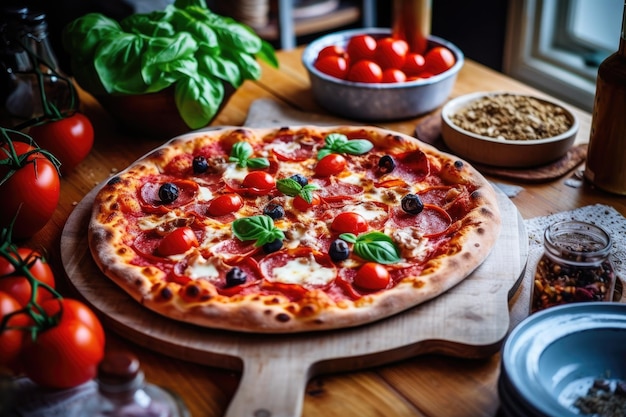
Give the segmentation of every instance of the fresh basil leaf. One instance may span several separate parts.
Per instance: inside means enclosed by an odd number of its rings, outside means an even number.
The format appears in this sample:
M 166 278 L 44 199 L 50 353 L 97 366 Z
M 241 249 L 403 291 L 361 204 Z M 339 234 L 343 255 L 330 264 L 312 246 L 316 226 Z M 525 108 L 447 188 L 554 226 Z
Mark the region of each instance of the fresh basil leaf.
M 355 155 L 360 155 L 364 154 L 368 152 L 373 148 L 373 144 L 369 140 L 363 139 L 355 139 L 349 140 L 347 142 L 340 145 L 340 152 Z
M 182 78 L 175 84 L 175 101 L 180 114 L 183 119 L 188 126 L 193 129 L 200 128 L 207 125 L 213 118 L 219 109 L 222 101 L 224 92 L 222 82 L 218 79 L 211 79 L 204 77 L 198 77 L 196 78 Z
M 373 148 L 373 144 L 369 140 L 363 139 L 358 139 L 348 140 L 347 136 L 337 133 L 331 133 L 325 137 L 325 144 L 318 152 L 317 158 L 319 160 L 331 153 L 361 155 L 368 152 Z
M 140 35 L 124 34 L 126 35 L 114 37 L 110 35 L 106 37 L 110 42 L 100 43 L 96 50 L 94 64 L 96 69 L 100 75 L 100 79 L 107 92 L 112 93 L 136 94 L 145 92 L 148 87 L 142 76 L 143 54 L 145 47 L 145 41 Z M 110 68 L 117 68 L 112 72 Z
M 275 226 L 272 219 L 266 215 L 258 215 L 237 219 L 233 222 L 231 227 L 234 235 L 241 241 L 245 241 L 256 240 L 255 246 L 260 246 L 278 239 L 284 239 L 285 237 L 283 232 Z
M 286 195 L 294 197 L 298 195 L 303 188 L 298 182 L 291 178 L 283 178 L 285 179 L 280 179 L 276 181 L 276 188 L 282 193 Z
M 265 168 L 269 167 L 270 164 L 268 158 L 259 157 L 257 158 L 251 158 L 247 160 L 247 166 L 254 169 Z
M 320 187 L 315 184 L 308 184 L 304 186 L 298 194 L 300 197 L 304 199 L 307 203 L 311 204 L 311 203 L 313 199 L 313 191 L 319 189 L 319 188 Z
M 379 232 L 371 232 L 362 234 L 355 238 L 353 234 L 343 234 L 339 237 L 350 243 L 353 243 L 353 250 L 356 255 L 366 260 L 376 262 L 383 264 L 393 264 L 401 261 L 400 252 L 391 238 L 383 233 Z
M 238 142 L 233 145 L 231 152 L 230 157 L 235 158 L 239 161 L 243 161 L 247 159 L 251 156 L 253 152 L 253 148 L 249 143 L 245 142 Z

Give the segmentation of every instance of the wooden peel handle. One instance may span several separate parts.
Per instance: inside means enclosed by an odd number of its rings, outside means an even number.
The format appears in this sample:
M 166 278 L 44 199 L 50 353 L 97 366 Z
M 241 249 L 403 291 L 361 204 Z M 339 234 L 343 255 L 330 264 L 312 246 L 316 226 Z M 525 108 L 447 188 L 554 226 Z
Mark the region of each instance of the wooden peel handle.
M 411 52 L 415 52 L 420 54 L 424 54 L 426 50 L 431 28 L 431 0 L 394 0 L 393 5 L 393 12 L 392 33 L 395 38 L 406 40 L 409 45 Z

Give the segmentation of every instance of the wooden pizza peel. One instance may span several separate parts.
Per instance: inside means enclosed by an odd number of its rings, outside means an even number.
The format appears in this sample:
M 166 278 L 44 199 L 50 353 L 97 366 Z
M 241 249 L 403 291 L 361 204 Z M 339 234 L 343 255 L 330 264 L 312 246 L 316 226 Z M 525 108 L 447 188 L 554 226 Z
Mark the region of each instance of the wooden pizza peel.
M 436 353 L 458 357 L 475 358 L 487 357 L 497 352 L 509 328 L 509 299 L 515 292 L 523 275 L 528 255 L 528 240 L 523 220 L 513 203 L 500 191 L 496 190 L 502 218 L 501 234 L 489 257 L 472 275 L 444 294 L 419 306 L 378 322 L 349 329 L 281 335 L 253 334 L 210 329 L 172 320 L 144 308 L 104 276 L 91 258 L 86 237 L 91 207 L 99 186 L 85 196 L 69 216 L 61 237 L 61 253 L 63 265 L 72 286 L 99 315 L 107 328 L 140 345 L 163 354 L 201 364 L 239 371 L 243 373 L 237 391 L 226 413 L 226 417 L 250 417 L 258 415 L 270 415 L 274 417 L 292 417 L 301 415 L 306 384 L 310 378 L 319 374 L 366 368 L 397 361 L 425 353 Z

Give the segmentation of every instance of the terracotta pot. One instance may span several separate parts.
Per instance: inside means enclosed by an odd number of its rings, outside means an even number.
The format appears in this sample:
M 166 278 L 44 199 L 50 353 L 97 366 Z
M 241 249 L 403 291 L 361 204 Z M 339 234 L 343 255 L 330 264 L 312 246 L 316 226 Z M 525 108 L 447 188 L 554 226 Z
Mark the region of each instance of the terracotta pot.
M 102 95 L 95 97 L 105 109 L 120 125 L 124 129 L 132 134 L 165 140 L 188 132 L 192 130 L 182 119 L 175 104 L 174 93 L 174 88 L 170 87 L 159 92 L 139 95 Z M 220 106 L 220 111 L 233 94 L 235 90 L 231 85 L 225 85 L 224 98 Z

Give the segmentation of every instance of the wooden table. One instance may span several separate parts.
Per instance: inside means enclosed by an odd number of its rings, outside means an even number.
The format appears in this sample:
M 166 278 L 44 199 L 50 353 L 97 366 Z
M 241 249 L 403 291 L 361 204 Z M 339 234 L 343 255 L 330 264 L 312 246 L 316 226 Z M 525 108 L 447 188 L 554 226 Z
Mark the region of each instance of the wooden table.
M 499 373 L 499 354 L 477 361 L 429 354 L 382 366 L 338 374 L 316 376 L 307 384 L 302 416 L 347 417 L 389 416 L 474 417 L 499 415 L 499 403 L 496 386 Z M 50 252 L 50 261 L 58 277 L 64 276 L 59 249 L 62 229 L 72 210 L 94 186 L 158 145 L 159 141 L 128 136 L 118 131 L 113 121 L 92 97 L 83 94 L 84 110 L 94 123 L 96 134 L 95 146 L 85 161 L 62 180 L 61 199 L 54 218 L 27 244 L 44 246 Z M 149 381 L 168 388 L 180 394 L 194 417 L 224 415 L 241 379 L 238 372 L 198 365 L 153 352 L 121 338 L 112 332 L 108 332 L 107 346 L 128 348 L 138 355 Z M 256 82 L 246 82 L 236 93 L 212 124 L 217 125 L 243 125 L 252 102 L 259 98 L 271 98 L 297 109 L 310 112 L 325 113 L 315 102 L 309 89 L 309 80 L 300 60 L 302 48 L 289 51 L 279 51 L 280 70 L 264 66 L 262 78 Z M 622 215 L 626 215 L 626 198 L 607 194 L 587 185 L 577 188 L 564 184 L 570 174 L 552 182 L 537 184 L 520 184 L 524 189 L 512 200 L 525 219 L 597 203 L 614 206 Z M 458 77 L 452 96 L 483 90 L 500 90 L 539 93 L 533 89 L 467 59 Z M 421 118 L 378 125 L 412 135 Z M 582 123 L 578 141 L 585 142 L 589 132 L 590 114 L 578 111 Z M 71 295 L 71 290 L 61 282 L 61 289 Z

